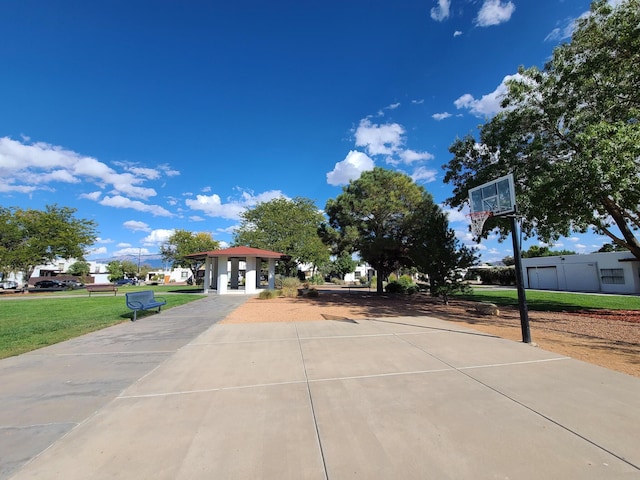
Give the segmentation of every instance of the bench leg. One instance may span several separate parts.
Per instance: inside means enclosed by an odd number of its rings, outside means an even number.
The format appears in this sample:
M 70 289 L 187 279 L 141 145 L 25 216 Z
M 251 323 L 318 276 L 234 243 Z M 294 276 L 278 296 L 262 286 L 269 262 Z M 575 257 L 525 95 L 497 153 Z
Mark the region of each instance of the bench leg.
M 137 315 L 137 310 L 132 311 L 134 312 L 133 318 L 132 321 L 136 321 Z

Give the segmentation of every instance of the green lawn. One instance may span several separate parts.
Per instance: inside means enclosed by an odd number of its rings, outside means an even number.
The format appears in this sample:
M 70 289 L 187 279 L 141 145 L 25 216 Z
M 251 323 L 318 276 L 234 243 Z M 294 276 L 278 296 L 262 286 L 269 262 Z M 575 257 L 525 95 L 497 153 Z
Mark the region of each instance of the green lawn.
M 93 294 L 90 298 L 85 290 L 77 290 L 65 292 L 57 292 L 55 296 L 48 298 L 43 294 L 27 294 L 29 298 L 9 299 L 0 299 L 0 359 L 34 350 L 122 322 L 131 320 L 133 312 L 126 307 L 124 292 L 149 289 L 156 291 L 158 296 L 166 292 L 192 290 L 192 288 L 164 286 L 143 287 L 139 286 L 118 288 L 118 297 L 111 294 Z M 204 295 L 180 295 L 168 294 L 163 296 L 167 302 L 163 309 L 175 307 L 204 297 Z M 138 317 L 143 316 L 153 312 L 139 312 Z
M 636 296 L 610 295 L 594 295 L 590 294 L 542 291 L 538 290 L 526 290 L 526 296 L 528 309 L 534 311 L 571 311 L 591 309 L 636 310 L 640 310 L 640 297 Z M 456 295 L 456 298 L 477 301 L 488 302 L 504 306 L 510 305 L 518 306 L 517 289 L 498 289 L 474 288 L 472 295 Z

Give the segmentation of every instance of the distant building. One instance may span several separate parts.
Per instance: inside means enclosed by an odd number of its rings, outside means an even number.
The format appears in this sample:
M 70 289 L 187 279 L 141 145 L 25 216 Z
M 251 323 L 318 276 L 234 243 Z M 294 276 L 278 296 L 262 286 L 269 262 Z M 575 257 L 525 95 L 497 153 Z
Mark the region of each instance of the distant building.
M 362 264 L 358 264 L 354 272 L 349 273 L 344 276 L 343 280 L 348 283 L 358 283 L 363 281 L 368 283 L 374 275 L 375 277 L 375 270 L 369 264 L 364 263 Z
M 618 252 L 596 253 L 584 255 L 568 255 L 527 258 L 522 259 L 524 283 L 525 288 L 548 290 L 583 292 L 611 293 L 620 294 L 640 294 L 640 262 L 628 251 Z

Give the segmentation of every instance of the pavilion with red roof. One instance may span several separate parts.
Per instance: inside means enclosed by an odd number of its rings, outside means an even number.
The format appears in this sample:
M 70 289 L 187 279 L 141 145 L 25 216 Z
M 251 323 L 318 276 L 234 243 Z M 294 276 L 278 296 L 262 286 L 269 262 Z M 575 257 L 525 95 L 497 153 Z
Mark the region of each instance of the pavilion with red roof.
M 197 253 L 185 256 L 192 259 L 204 261 L 205 270 L 204 275 L 204 294 L 212 290 L 220 294 L 236 293 L 253 294 L 264 288 L 275 289 L 275 270 L 276 260 L 288 258 L 284 254 L 267 250 L 243 246 Z M 266 285 L 262 280 L 266 277 Z M 241 267 L 244 262 L 244 271 Z

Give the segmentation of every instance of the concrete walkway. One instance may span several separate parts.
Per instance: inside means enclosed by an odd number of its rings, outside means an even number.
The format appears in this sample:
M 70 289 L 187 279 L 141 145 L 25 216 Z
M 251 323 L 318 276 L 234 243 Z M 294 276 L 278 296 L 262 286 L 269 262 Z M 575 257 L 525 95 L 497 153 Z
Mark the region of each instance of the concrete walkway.
M 214 296 L 26 355 L 1 361 L 0 432 L 1 478 L 128 479 L 497 479 L 595 479 L 640 478 L 640 380 L 526 345 L 493 337 L 429 317 L 313 322 L 222 325 L 214 323 L 230 309 L 245 298 Z

